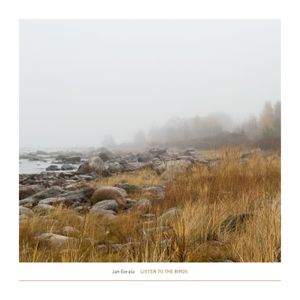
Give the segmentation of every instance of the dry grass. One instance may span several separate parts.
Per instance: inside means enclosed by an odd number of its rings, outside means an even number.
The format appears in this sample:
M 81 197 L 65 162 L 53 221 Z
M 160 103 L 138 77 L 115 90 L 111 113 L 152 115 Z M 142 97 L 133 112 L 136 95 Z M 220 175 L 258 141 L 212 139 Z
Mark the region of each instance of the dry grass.
M 257 153 L 245 160 L 239 160 L 240 152 L 236 149 L 229 149 L 217 153 L 221 159 L 213 166 L 198 165 L 185 173 L 178 175 L 175 180 L 166 184 L 165 200 L 154 200 L 154 205 L 150 212 L 158 216 L 168 208 L 177 207 L 181 209 L 180 216 L 163 222 L 156 218 L 150 223 L 145 223 L 140 211 L 121 213 L 117 218 L 110 220 L 92 215 L 79 216 L 74 210 L 59 207 L 45 216 L 36 216 L 20 221 L 20 262 L 55 261 L 64 262 L 199 262 L 217 262 L 230 260 L 240 262 L 275 262 L 280 260 L 280 156 L 274 152 L 264 155 Z M 62 233 L 62 228 L 67 225 L 72 226 L 79 231 L 73 236 L 79 239 L 75 245 L 67 245 L 62 249 L 53 249 L 39 244 L 35 238 L 36 234 L 44 232 Z M 161 178 L 149 169 L 129 174 L 118 175 L 93 183 L 93 185 L 112 185 L 122 182 L 140 185 L 161 183 Z M 250 216 L 235 226 L 224 227 L 221 223 L 229 217 L 236 216 L 242 213 L 246 213 Z M 146 233 L 147 229 L 166 225 L 171 226 L 163 232 L 157 231 Z M 128 244 L 121 249 L 112 244 Z M 94 245 L 108 245 L 99 249 Z

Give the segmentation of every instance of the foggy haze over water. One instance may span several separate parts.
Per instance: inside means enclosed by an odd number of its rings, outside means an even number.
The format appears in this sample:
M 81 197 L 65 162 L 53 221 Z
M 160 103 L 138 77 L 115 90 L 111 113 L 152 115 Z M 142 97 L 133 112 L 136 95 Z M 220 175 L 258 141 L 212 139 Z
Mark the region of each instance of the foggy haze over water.
M 185 117 L 202 116 L 217 112 L 226 113 L 236 120 L 242 120 L 252 114 L 257 115 L 262 109 L 264 102 L 280 100 L 280 21 L 237 21 L 203 21 L 199 20 L 179 21 L 124 21 L 85 21 L 81 20 L 67 21 L 23 20 L 20 24 L 20 147 L 45 148 L 100 146 L 104 136 L 112 135 L 118 143 L 130 140 L 135 133 L 140 130 L 148 131 L 152 126 L 163 126 L 172 116 Z

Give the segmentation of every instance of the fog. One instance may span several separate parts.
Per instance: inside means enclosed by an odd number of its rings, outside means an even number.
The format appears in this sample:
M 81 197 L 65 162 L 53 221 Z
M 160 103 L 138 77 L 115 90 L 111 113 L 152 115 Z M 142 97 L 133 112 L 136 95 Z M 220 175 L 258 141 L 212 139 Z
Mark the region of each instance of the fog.
M 255 20 L 215 21 L 192 20 L 186 21 L 133 21 L 65 20 L 22 20 L 20 24 L 20 147 L 42 148 L 77 147 L 99 146 L 112 137 L 116 143 L 120 143 L 149 136 L 156 128 L 162 128 L 175 119 L 191 120 L 197 116 L 201 118 L 212 115 L 223 115 L 222 120 L 231 120 L 227 125 L 237 126 L 252 115 L 259 115 L 267 101 L 274 103 L 280 99 L 280 21 L 274 20 L 259 21 Z

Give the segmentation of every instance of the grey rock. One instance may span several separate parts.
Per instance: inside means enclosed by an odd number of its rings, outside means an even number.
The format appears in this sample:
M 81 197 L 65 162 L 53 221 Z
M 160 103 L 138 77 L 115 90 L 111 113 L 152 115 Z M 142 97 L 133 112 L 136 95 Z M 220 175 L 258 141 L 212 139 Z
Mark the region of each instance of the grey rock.
M 73 170 L 76 168 L 72 165 L 68 164 L 64 164 L 61 166 L 61 170 Z
M 71 247 L 77 244 L 78 242 L 78 240 L 77 239 L 65 236 L 52 233 L 44 233 L 37 236 L 36 235 L 36 240 L 40 241 L 39 242 L 39 245 L 47 247 L 56 248 L 54 249 L 66 247 Z
M 63 204 L 65 202 L 65 198 L 61 197 L 52 197 L 48 198 L 45 199 L 41 200 L 40 200 L 38 204 L 43 205 L 50 205 L 48 206 Z
M 77 203 L 78 207 L 82 203 L 86 203 L 90 200 L 89 199 L 95 190 L 94 188 L 85 188 L 83 189 L 66 192 L 61 194 L 57 197 L 50 197 L 39 201 L 40 204 L 45 204 L 54 205 L 63 204 L 66 206 L 71 206 Z
M 128 163 L 123 165 L 123 171 L 126 172 L 136 171 L 141 169 L 145 167 L 145 164 L 140 162 L 128 162 Z
M 47 171 L 59 171 L 60 170 L 58 166 L 56 165 L 51 165 L 47 167 L 46 170 Z
M 104 148 L 102 148 L 102 151 L 97 155 L 105 162 L 111 160 L 114 158 L 114 154 L 110 151 Z
M 27 206 L 31 207 L 37 204 L 40 200 L 52 197 L 56 197 L 64 192 L 64 191 L 61 187 L 55 186 L 48 188 L 31 196 L 26 198 L 19 201 L 19 205 Z
M 21 200 L 31 196 L 43 190 L 43 188 L 42 186 L 38 184 L 33 184 L 35 185 L 20 185 L 19 190 L 19 200 Z
M 33 216 L 33 213 L 31 209 L 21 206 L 19 206 L 19 215 L 24 215 L 28 217 L 29 217 Z
M 96 173 L 97 175 L 101 175 L 104 170 L 104 164 L 103 160 L 99 157 L 93 157 L 81 165 L 80 165 L 77 171 L 78 174 L 83 174 Z
M 119 188 L 123 189 L 128 193 L 137 193 L 141 191 L 142 190 L 140 186 L 132 184 L 126 183 L 121 183 L 114 185 Z
M 103 210 L 109 210 L 117 212 L 118 208 L 118 203 L 114 200 L 105 200 L 98 202 L 91 208 L 90 212 L 96 212 L 102 209 Z
M 54 207 L 50 205 L 46 204 L 39 203 L 38 205 L 33 208 L 33 210 L 35 213 L 42 214 L 47 214 L 53 210 L 54 210 Z
M 107 170 L 111 173 L 118 173 L 123 171 L 123 167 L 120 163 L 116 162 L 112 162 L 108 164 Z
M 103 186 L 96 189 L 91 198 L 90 201 L 92 205 L 100 201 L 109 199 L 116 200 L 116 201 L 120 207 L 125 207 L 126 205 L 127 192 L 123 189 L 117 187 L 109 186 Z

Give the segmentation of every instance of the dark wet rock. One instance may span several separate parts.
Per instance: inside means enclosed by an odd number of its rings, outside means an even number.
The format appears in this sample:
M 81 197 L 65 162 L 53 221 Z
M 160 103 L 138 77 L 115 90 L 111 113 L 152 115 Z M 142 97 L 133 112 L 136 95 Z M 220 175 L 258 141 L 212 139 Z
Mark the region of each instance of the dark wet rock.
M 132 184 L 126 183 L 121 183 L 114 185 L 119 188 L 124 189 L 127 193 L 131 194 L 129 193 L 136 193 L 141 192 L 142 188 L 140 186 Z
M 90 211 L 91 212 L 96 212 L 100 210 L 109 210 L 117 212 L 118 210 L 118 203 L 114 200 L 103 200 L 94 204 Z
M 254 214 L 249 212 L 241 212 L 243 213 L 238 213 L 240 214 L 230 216 L 223 221 L 220 226 L 220 229 L 221 233 L 230 232 L 236 231 L 236 230 L 240 229 L 242 225 L 243 225 L 254 216 Z
M 55 161 L 56 163 L 69 164 L 79 164 L 81 161 L 81 157 L 79 156 L 71 156 L 63 155 L 59 155 L 55 157 Z
M 31 196 L 21 200 L 19 202 L 20 205 L 31 205 L 33 206 L 37 204 L 40 200 L 52 197 L 56 197 L 64 192 L 64 190 L 60 187 L 56 186 L 52 186 L 52 187 L 46 189 Z
M 117 202 L 120 207 L 125 207 L 126 205 L 127 192 L 123 189 L 117 187 L 109 186 L 104 186 L 97 188 L 93 194 L 90 201 L 92 205 L 100 201 L 109 199 L 114 200 Z
M 47 171 L 59 171 L 60 170 L 58 166 L 56 165 L 51 165 L 47 167 L 46 170 Z
M 67 192 L 61 194 L 57 197 L 52 197 L 41 200 L 39 203 L 44 204 L 54 205 L 63 204 L 66 206 L 71 206 L 75 203 L 78 203 L 78 207 L 82 203 L 87 203 L 95 190 L 94 188 L 85 188 L 77 190 L 73 191 Z
M 31 209 L 21 206 L 19 206 L 19 215 L 24 215 L 28 217 L 29 217 L 33 216 L 33 213 Z
M 75 168 L 75 166 L 68 164 L 64 164 L 61 166 L 61 170 L 74 170 Z
M 85 174 L 94 173 L 98 175 L 101 175 L 104 169 L 104 164 L 103 160 L 99 157 L 93 157 L 81 165 L 80 165 L 77 171 L 78 174 Z
M 19 200 L 21 200 L 31 196 L 43 190 L 43 186 L 41 185 L 35 184 L 33 185 L 20 185 L 19 190 Z
M 75 175 L 74 177 L 73 175 L 73 179 L 77 181 L 91 181 L 96 179 L 97 177 L 98 176 L 88 175 Z

